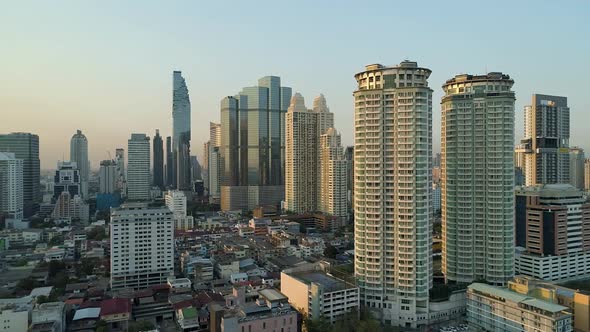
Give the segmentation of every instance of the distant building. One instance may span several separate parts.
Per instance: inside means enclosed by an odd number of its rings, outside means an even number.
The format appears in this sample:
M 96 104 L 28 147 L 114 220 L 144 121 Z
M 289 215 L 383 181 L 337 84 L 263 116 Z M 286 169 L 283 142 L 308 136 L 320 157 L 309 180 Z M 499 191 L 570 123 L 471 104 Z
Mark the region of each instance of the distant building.
M 159 187 L 160 189 L 164 188 L 164 152 L 163 141 L 158 129 L 156 129 L 156 134 L 153 140 L 153 173 L 152 171 L 153 177 L 153 186 Z
M 341 319 L 346 315 L 353 311 L 358 314 L 360 311 L 360 299 L 359 288 L 352 282 L 348 282 L 338 279 L 331 275 L 321 270 L 318 265 L 314 265 L 301 268 L 294 268 L 285 270 L 281 272 L 281 292 L 287 296 L 291 305 L 299 310 L 301 314 L 305 315 L 312 319 L 323 317 L 330 321 L 332 324 Z
M 347 174 L 347 162 L 344 157 L 340 134 L 333 128 L 328 128 L 320 138 L 320 192 L 319 190 L 320 199 L 319 210 L 324 213 L 338 217 L 348 217 L 346 176 Z
M 169 210 L 172 211 L 175 225 L 175 229 L 182 230 L 189 230 L 194 228 L 194 220 L 193 216 L 187 216 L 187 206 L 186 197 L 182 191 L 175 190 L 171 190 L 166 192 L 165 197 L 165 203 Z
M 434 183 L 433 186 L 432 190 L 433 196 L 433 208 L 435 213 L 439 213 L 441 210 L 441 191 L 440 184 Z
M 140 289 L 156 284 L 166 283 L 168 277 L 174 275 L 174 227 L 173 214 L 167 207 L 152 208 L 142 203 L 132 203 L 113 210 L 111 214 L 110 232 L 111 250 L 111 288 L 115 289 L 128 288 Z
M 572 147 L 569 151 L 570 158 L 569 163 L 570 169 L 569 176 L 571 185 L 583 191 L 585 187 L 585 182 L 584 171 L 585 163 L 584 150 L 578 147 Z
M 487 331 L 504 331 L 509 332 L 532 331 L 545 331 L 568 332 L 572 331 L 572 314 L 567 307 L 538 299 L 531 296 L 519 294 L 508 289 L 480 283 L 473 283 L 468 287 L 467 296 L 467 321 L 471 327 Z
M 90 167 L 88 155 L 88 141 L 86 137 L 81 130 L 77 130 L 76 134 L 73 135 L 70 142 L 70 160 L 76 164 L 80 173 L 80 184 L 81 190 L 80 194 L 82 198 L 87 199 L 88 197 L 88 188 L 90 173 Z
M 127 193 L 126 171 L 125 170 L 125 151 L 121 148 L 117 148 L 116 151 L 116 160 L 115 158 L 117 176 L 116 185 L 117 190 L 120 192 L 122 197 L 126 197 Z
M 172 138 L 173 152 L 173 187 L 180 190 L 191 191 L 191 171 L 190 152 L 191 130 L 191 107 L 189 94 L 185 79 L 182 75 L 181 71 L 173 71 L 173 109 L 172 113 L 173 119 L 173 134 Z
M 221 157 L 220 153 L 221 137 L 221 124 L 210 122 L 210 137 L 208 142 L 206 145 L 206 162 L 208 175 L 206 186 L 208 190 L 210 203 L 219 203 L 221 195 L 220 193 L 221 177 Z
M 99 177 L 99 193 L 108 194 L 113 194 L 117 189 L 117 176 L 118 178 L 117 169 L 117 165 L 115 161 L 111 160 L 104 160 L 100 162 Z
M 589 158 L 585 160 L 584 167 L 584 184 L 585 182 L 584 189 L 587 193 L 588 192 L 590 191 L 590 158 Z
M 127 181 L 127 197 L 131 200 L 150 200 L 150 138 L 144 134 L 132 134 L 130 139 L 128 141 L 128 158 Z
M 0 152 L 0 215 L 4 214 L 9 219 L 22 220 L 24 215 L 23 212 L 24 207 L 23 174 L 23 160 L 16 158 L 14 153 L 6 152 Z
M 66 331 L 66 316 L 65 303 L 61 302 L 46 302 L 35 307 L 31 314 L 31 323 L 29 331 L 36 332 L 46 331 L 57 332 L 62 332 Z
M 60 161 L 58 163 L 54 178 L 54 189 L 53 196 L 52 200 L 54 201 L 64 192 L 68 192 L 71 197 L 77 196 L 81 196 L 81 179 L 80 172 L 76 163 L 71 161 Z
M 83 199 L 78 195 L 73 196 L 67 191 L 63 191 L 60 195 L 56 201 L 52 215 L 53 218 L 60 220 L 79 220 L 83 222 L 89 221 L 89 205 L 85 203 Z

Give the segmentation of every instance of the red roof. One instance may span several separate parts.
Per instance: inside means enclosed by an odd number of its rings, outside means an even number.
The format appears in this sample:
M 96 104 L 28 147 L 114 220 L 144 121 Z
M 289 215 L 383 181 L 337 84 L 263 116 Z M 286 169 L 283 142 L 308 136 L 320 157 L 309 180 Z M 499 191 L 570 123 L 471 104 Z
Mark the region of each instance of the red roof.
M 101 304 L 101 316 L 105 316 L 109 315 L 131 313 L 131 303 L 129 299 L 116 298 L 114 299 L 103 300 Z

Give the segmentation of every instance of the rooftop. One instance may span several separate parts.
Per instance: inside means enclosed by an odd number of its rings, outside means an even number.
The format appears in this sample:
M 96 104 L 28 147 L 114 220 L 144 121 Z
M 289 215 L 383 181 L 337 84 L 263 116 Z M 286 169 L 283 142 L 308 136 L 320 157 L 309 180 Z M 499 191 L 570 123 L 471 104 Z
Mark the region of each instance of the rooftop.
M 521 303 L 537 308 L 554 313 L 558 313 L 569 309 L 567 307 L 556 304 L 551 303 L 544 301 L 525 295 L 520 294 L 509 290 L 504 288 L 493 286 L 481 283 L 474 283 L 468 286 L 469 290 L 474 290 L 482 293 L 489 294 L 490 296 L 503 298 L 510 301 L 517 303 Z
M 354 288 L 356 287 L 352 285 L 347 284 L 343 281 L 325 273 L 316 271 L 307 271 L 305 272 L 301 272 L 289 273 L 290 276 L 294 277 L 307 284 L 315 283 L 319 285 L 326 291 L 335 291 Z
M 116 298 L 114 299 L 110 299 L 102 301 L 101 306 L 101 316 L 105 316 L 109 315 L 131 313 L 131 303 L 129 299 Z

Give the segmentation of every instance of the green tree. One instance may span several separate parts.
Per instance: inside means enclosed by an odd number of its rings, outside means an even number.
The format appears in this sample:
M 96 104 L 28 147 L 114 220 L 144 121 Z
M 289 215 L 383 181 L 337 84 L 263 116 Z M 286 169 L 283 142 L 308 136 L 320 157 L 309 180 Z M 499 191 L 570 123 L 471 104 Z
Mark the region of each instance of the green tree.
M 61 261 L 50 261 L 48 265 L 48 277 L 51 278 L 57 275 L 57 273 L 64 271 L 65 271 L 65 264 Z
M 330 258 L 334 259 L 338 253 L 338 252 L 337 248 L 336 248 L 330 244 L 328 244 L 325 249 L 324 252 L 324 256 Z
M 154 325 L 150 322 L 145 320 L 137 320 L 139 321 L 131 322 L 127 330 L 129 332 L 136 332 L 149 331 L 154 329 Z
M 87 233 L 87 237 L 90 241 L 91 240 L 101 241 L 106 238 L 106 232 L 104 227 L 98 226 L 93 228 Z
M 96 325 L 96 327 L 95 331 L 98 332 L 108 332 L 108 329 L 106 321 L 103 320 L 99 320 Z
M 16 288 L 22 290 L 29 290 L 29 291 L 37 287 L 37 283 L 33 278 L 29 277 L 28 278 L 22 279 L 18 282 Z
M 49 241 L 48 245 L 50 246 L 54 246 L 63 244 L 64 240 L 63 236 L 59 235 L 56 236 L 55 236 Z
M 309 318 L 309 316 L 305 315 L 303 321 L 304 328 L 303 331 L 308 332 L 321 332 L 330 331 L 332 330 L 332 326 L 328 320 L 324 317 L 322 316 L 318 318 L 314 319 Z

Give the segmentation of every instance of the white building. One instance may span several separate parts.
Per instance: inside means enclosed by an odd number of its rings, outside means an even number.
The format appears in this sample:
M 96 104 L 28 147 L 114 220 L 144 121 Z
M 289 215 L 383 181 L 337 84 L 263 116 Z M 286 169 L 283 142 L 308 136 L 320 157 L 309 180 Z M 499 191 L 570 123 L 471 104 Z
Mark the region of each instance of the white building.
M 16 159 L 14 153 L 6 152 L 0 152 L 0 213 L 7 214 L 8 219 L 22 220 L 23 216 L 23 159 Z
M 88 141 L 86 137 L 81 130 L 77 130 L 77 133 L 72 136 L 70 143 L 70 161 L 75 162 L 77 165 L 80 172 L 80 177 L 81 195 L 84 199 L 88 199 L 88 185 L 90 173 L 90 164 L 88 156 Z
M 344 156 L 343 149 L 341 145 L 341 135 L 333 128 L 328 128 L 320 138 L 320 189 L 319 193 L 320 199 L 320 203 L 319 210 L 325 213 L 333 216 L 342 217 L 348 216 L 347 201 L 347 162 Z
M 429 290 L 432 286 L 432 184 L 431 168 L 432 158 L 432 91 L 428 86 L 429 69 L 418 67 L 416 62 L 405 61 L 394 67 L 385 67 L 379 64 L 369 65 L 355 76 L 359 88 L 354 92 L 355 112 L 354 177 L 355 245 L 355 273 L 361 293 L 361 303 L 372 310 L 385 324 L 413 328 L 424 327 L 428 322 Z
M 0 330 L 4 331 L 19 332 L 28 332 L 28 320 L 29 314 L 28 310 L 19 309 L 11 308 L 2 308 L 0 311 Z
M 467 320 L 470 326 L 477 330 L 515 332 L 527 331 L 534 332 L 572 332 L 572 314 L 567 307 L 538 299 L 531 296 L 524 295 L 502 288 L 480 283 L 473 283 L 468 287 L 467 298 Z
M 150 200 L 150 138 L 144 134 L 132 134 L 131 137 L 128 141 L 128 158 L 127 181 L 127 195 L 130 200 Z
M 165 197 L 165 203 L 169 210 L 173 213 L 174 217 L 175 229 L 182 230 L 189 230 L 194 228 L 194 220 L 193 216 L 187 216 L 187 201 L 184 192 L 176 190 L 171 190 L 166 192 Z
M 503 284 L 514 275 L 514 93 L 511 89 L 515 82 L 506 74 L 493 72 L 485 75 L 458 75 L 450 79 L 443 85 L 444 95 L 441 102 L 442 111 L 441 142 L 442 223 L 443 245 L 442 270 L 447 280 L 466 283 L 482 278 L 490 283 Z
M 117 179 L 118 175 L 117 170 L 117 165 L 114 161 L 110 160 L 105 160 L 100 163 L 99 176 L 99 193 L 106 193 L 111 194 L 117 191 Z
M 120 208 L 112 210 L 110 229 L 111 251 L 111 285 L 112 289 L 127 288 L 143 288 L 156 284 L 166 283 L 168 277 L 174 275 L 174 225 L 172 212 L 167 208 L 152 208 L 140 203 L 124 205 Z
M 289 298 L 289 303 L 303 314 L 312 319 L 324 317 L 332 324 L 341 319 L 347 314 L 353 311 L 360 312 L 360 299 L 359 288 L 354 285 L 354 283 L 344 281 L 313 267 L 305 266 L 306 267 L 289 269 L 281 272 L 281 292 Z

